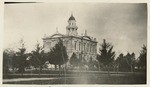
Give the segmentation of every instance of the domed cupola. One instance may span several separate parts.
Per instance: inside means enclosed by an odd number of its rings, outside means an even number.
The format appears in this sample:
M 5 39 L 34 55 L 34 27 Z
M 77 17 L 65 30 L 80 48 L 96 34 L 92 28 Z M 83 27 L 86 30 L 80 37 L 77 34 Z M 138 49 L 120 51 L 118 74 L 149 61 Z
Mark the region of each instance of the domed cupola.
M 66 27 L 66 31 L 67 35 L 72 36 L 76 36 L 78 34 L 77 31 L 78 27 L 77 27 L 75 18 L 72 13 L 68 21 L 68 26 Z
M 72 13 L 71 16 L 68 21 L 72 20 L 76 20 L 75 19 L 73 15 Z

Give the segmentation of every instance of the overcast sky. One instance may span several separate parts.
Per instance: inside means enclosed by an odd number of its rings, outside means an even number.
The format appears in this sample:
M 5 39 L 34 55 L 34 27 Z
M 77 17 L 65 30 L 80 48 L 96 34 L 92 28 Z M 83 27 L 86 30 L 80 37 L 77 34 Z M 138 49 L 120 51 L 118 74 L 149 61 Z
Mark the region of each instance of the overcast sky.
M 68 24 L 67 22 L 72 12 L 77 22 L 78 28 L 78 34 L 81 35 L 86 29 L 88 34 L 89 35 L 97 38 L 98 44 L 102 43 L 103 39 L 105 39 L 113 45 L 114 45 L 114 50 L 115 50 L 117 54 L 122 53 L 126 54 L 128 52 L 135 52 L 136 56 L 138 56 L 142 46 L 147 43 L 147 4 L 132 4 L 110 3 L 105 4 L 103 3 L 33 3 L 29 4 L 6 4 L 4 10 L 4 16 L 5 14 L 4 23 L 4 48 L 11 48 L 15 49 L 19 46 L 18 44 L 21 38 L 23 38 L 28 51 L 33 50 L 38 40 L 43 45 L 42 38 L 44 34 L 49 35 L 53 35 L 56 31 L 56 27 L 58 27 L 58 31 L 61 33 L 65 34 L 66 32 L 66 27 Z

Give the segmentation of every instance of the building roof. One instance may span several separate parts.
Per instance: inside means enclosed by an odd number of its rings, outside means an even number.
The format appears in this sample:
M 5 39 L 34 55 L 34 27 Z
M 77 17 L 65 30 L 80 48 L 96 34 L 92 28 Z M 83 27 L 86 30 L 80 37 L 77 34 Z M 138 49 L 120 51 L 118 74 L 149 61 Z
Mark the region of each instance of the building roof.
M 75 20 L 74 16 L 73 15 L 72 13 L 69 19 L 70 20 Z
M 44 41 L 44 39 L 48 39 L 61 38 L 69 38 L 67 37 L 71 38 L 70 37 L 81 39 L 84 40 L 93 41 L 91 42 L 96 42 L 97 43 L 96 39 L 94 38 L 89 37 L 91 36 L 69 36 L 64 34 L 56 33 L 54 34 L 53 35 L 42 38 Z

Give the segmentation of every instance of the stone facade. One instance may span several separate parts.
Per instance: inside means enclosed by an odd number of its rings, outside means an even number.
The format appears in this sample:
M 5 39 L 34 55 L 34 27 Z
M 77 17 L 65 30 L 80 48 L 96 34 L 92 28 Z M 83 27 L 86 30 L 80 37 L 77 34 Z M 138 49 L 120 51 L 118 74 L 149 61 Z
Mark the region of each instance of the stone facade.
M 64 46 L 66 46 L 67 52 L 69 58 L 70 60 L 70 56 L 71 57 L 73 53 L 77 53 L 76 54 L 78 58 L 83 58 L 88 62 L 90 59 L 95 60 L 96 60 L 97 52 L 97 43 L 96 38 L 90 38 L 92 37 L 88 36 L 86 30 L 85 33 L 86 34 L 79 36 L 77 31 L 78 27 L 77 27 L 75 18 L 73 16 L 72 14 L 68 21 L 68 26 L 66 28 L 66 34 L 60 34 L 57 30 L 56 33 L 51 36 L 47 37 L 49 36 L 45 36 L 43 39 L 43 44 L 45 53 L 46 52 L 50 51 L 51 48 L 55 46 L 55 45 L 58 41 L 58 38 L 61 38 L 63 42 Z

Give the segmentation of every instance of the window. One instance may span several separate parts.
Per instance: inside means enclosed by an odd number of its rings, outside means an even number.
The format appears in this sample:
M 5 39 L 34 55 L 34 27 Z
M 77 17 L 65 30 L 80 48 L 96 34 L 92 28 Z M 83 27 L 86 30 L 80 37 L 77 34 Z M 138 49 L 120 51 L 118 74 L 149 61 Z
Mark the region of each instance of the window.
M 94 46 L 93 44 L 92 51 L 94 54 Z
M 85 42 L 84 44 L 84 52 L 85 50 Z
M 92 46 L 90 44 L 90 51 L 91 53 L 91 48 Z
M 95 45 L 95 53 L 97 53 L 97 45 Z
M 77 45 L 75 41 L 75 51 L 76 49 L 76 45 Z
M 80 42 L 79 44 L 79 52 L 80 50 Z
M 89 44 L 87 44 L 87 52 L 89 52 Z
M 68 41 L 66 41 L 66 48 L 68 44 Z
M 93 44 L 92 47 L 92 53 L 94 49 L 94 48 Z

